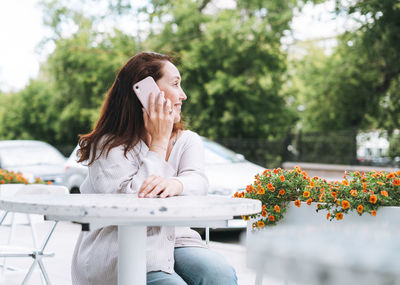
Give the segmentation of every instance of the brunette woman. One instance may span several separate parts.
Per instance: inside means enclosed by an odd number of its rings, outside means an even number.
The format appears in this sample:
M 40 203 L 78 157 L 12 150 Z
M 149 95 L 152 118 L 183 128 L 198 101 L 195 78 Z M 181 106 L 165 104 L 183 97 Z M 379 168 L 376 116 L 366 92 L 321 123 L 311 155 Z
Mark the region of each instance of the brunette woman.
M 204 152 L 201 139 L 196 133 L 183 129 L 181 117 L 181 105 L 187 97 L 180 85 L 181 81 L 180 74 L 169 56 L 155 53 L 145 52 L 134 56 L 123 66 L 107 95 L 100 117 L 92 133 L 80 136 L 79 162 L 84 162 L 88 165 L 89 175 L 80 187 L 82 193 L 137 193 L 140 198 L 168 197 L 178 195 L 206 195 L 208 190 L 208 181 L 204 173 Z M 147 227 L 147 284 L 193 284 L 222 285 L 237 284 L 235 271 L 222 256 L 208 249 L 200 238 L 199 234 L 189 228 L 167 227 Z M 88 232 L 81 232 L 74 251 L 72 266 L 72 280 L 74 285 L 117 285 L 117 227 L 111 226 Z M 153 77 L 162 93 L 150 95 L 149 115 L 143 108 L 133 90 L 133 85 L 148 76 Z

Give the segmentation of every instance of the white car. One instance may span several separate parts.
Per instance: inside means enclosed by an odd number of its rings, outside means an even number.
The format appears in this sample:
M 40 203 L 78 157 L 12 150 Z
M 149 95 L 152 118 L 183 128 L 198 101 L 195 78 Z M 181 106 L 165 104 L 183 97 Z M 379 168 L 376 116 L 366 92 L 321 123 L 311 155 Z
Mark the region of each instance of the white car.
M 33 182 L 38 178 L 46 182 L 49 182 L 56 185 L 62 184 L 63 178 L 63 166 L 66 160 L 66 158 L 54 147 L 46 142 L 34 140 L 0 140 L 0 168 L 5 169 L 10 171 L 21 172 L 29 182 Z
M 77 145 L 67 160 L 65 164 L 63 183 L 69 190 L 70 194 L 75 194 L 80 193 L 79 187 L 82 184 L 88 173 L 88 168 L 80 163 L 77 162 L 78 159 L 77 154 L 77 150 L 79 149 L 79 145 Z
M 228 196 L 233 196 L 236 191 L 243 191 L 247 185 L 252 184 L 254 180 L 254 176 L 258 173 L 262 173 L 265 168 L 250 162 L 245 159 L 243 155 L 236 153 L 217 143 L 202 137 L 205 150 L 205 171 L 210 183 L 209 194 Z M 79 187 L 86 177 L 88 171 L 86 167 L 76 162 L 77 158 L 76 153 L 78 147 L 76 147 L 67 161 L 65 168 L 64 185 L 66 185 L 71 193 L 79 193 Z M 243 228 L 246 224 L 240 219 L 234 219 L 229 222 L 229 228 Z

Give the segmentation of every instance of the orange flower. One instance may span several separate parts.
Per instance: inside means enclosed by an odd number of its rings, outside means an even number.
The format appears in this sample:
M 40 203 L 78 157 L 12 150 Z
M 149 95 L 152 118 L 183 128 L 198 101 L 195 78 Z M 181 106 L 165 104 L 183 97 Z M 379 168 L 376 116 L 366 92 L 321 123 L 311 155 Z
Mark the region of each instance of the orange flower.
M 315 187 L 315 183 L 312 181 L 310 181 L 310 187 Z
M 388 197 L 388 192 L 386 191 L 381 191 L 381 195 L 387 197 Z
M 262 210 L 265 210 L 266 209 L 266 205 L 262 205 Z
M 347 180 L 343 180 L 342 183 L 343 185 L 348 186 L 349 184 Z
M 285 193 L 285 190 L 283 189 L 282 188 L 279 192 L 279 193 L 282 197 Z
M 366 182 L 362 182 L 363 188 L 364 189 L 366 189 L 367 185 L 367 183 Z
M 400 171 L 397 171 L 396 173 L 399 177 L 400 175 Z
M 294 202 L 295 206 L 300 207 L 301 205 L 301 201 L 299 200 L 297 200 Z
M 5 182 L 6 181 L 2 180 L 1 179 L 0 184 L 5 184 Z
M 259 228 L 263 228 L 265 224 L 264 223 L 263 221 L 259 221 L 258 220 L 257 225 Z
M 331 216 L 330 212 L 328 212 L 327 215 L 326 219 L 328 220 Z
M 303 193 L 303 197 L 306 198 L 310 197 L 310 192 L 308 191 L 304 191 Z
M 376 183 L 383 186 L 384 185 L 386 184 L 380 181 L 379 181 Z
M 235 192 L 233 197 L 238 197 L 238 194 L 240 193 L 236 192 Z
M 272 222 L 275 221 L 275 217 L 272 215 L 271 214 L 268 218 L 268 220 Z
M 267 211 L 263 210 L 262 212 L 262 216 L 265 217 L 268 215 Z
M 354 189 L 350 191 L 350 194 L 355 197 L 357 196 L 357 190 Z
M 332 197 L 336 198 L 337 197 L 337 193 L 334 191 L 332 191 L 331 194 Z
M 400 180 L 399 179 L 395 179 L 392 183 L 394 184 L 392 185 L 399 186 L 400 184 Z
M 241 216 L 244 221 L 248 221 L 250 219 L 249 216 Z
M 336 216 L 337 221 L 338 220 L 342 220 L 343 218 L 343 213 L 337 213 Z
M 263 175 L 267 175 L 270 171 L 270 169 L 266 169 L 265 171 L 264 169 Z
M 371 213 L 372 216 L 376 216 L 376 211 L 374 210 L 372 210 Z
M 275 191 L 275 187 L 270 183 L 269 184 L 268 182 L 267 187 L 271 192 L 274 192 Z
M 374 205 L 377 201 L 377 196 L 376 196 L 372 194 L 370 197 L 369 202 L 373 203 Z
M 348 209 L 350 207 L 350 203 L 346 200 L 343 200 L 341 204 L 342 204 L 343 209 Z
M 254 190 L 254 189 L 253 185 L 248 185 L 246 188 L 246 192 L 249 193 L 253 192 Z
M 362 213 L 364 208 L 361 204 L 357 207 L 357 209 L 358 213 Z
M 243 198 L 244 196 L 244 192 L 242 192 L 238 194 L 239 199 L 240 198 Z
M 262 187 L 260 187 L 260 188 L 257 193 L 257 194 L 261 195 L 265 194 L 265 189 Z
M 307 204 L 310 205 L 311 205 L 312 201 L 312 199 L 310 197 L 307 201 Z
M 393 172 L 392 172 L 388 174 L 387 177 L 389 179 L 394 178 L 395 177 L 395 173 Z
M 316 180 L 320 179 L 316 176 L 315 176 L 311 179 Z
M 301 168 L 298 166 L 295 167 L 295 168 L 298 174 L 299 173 L 300 175 L 301 171 Z
M 354 174 L 357 174 L 355 175 L 360 176 L 360 172 L 359 171 L 355 171 Z
M 285 181 L 285 177 L 282 175 L 281 174 L 280 179 L 283 183 Z
M 274 211 L 279 213 L 280 211 L 280 207 L 277 205 L 274 206 Z

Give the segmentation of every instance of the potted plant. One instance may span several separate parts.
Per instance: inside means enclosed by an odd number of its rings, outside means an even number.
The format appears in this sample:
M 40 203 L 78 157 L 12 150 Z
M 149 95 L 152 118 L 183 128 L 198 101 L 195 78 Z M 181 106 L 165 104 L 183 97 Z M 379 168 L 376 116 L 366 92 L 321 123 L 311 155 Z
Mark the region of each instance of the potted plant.
M 0 195 L 11 195 L 13 194 L 26 185 L 31 184 L 51 184 L 51 182 L 46 182 L 40 179 L 38 176 L 33 183 L 31 183 L 24 177 L 22 173 L 18 172 L 10 171 L 3 169 L 0 168 Z
M 388 173 L 379 171 L 345 173 L 342 181 L 329 181 L 315 177 L 309 177 L 307 173 L 296 166 L 293 170 L 273 169 L 267 169 L 261 174 L 256 175 L 253 184 L 247 186 L 245 191 L 235 193 L 234 197 L 242 198 L 259 199 L 262 203 L 262 212 L 258 214 L 249 216 L 244 216 L 243 219 L 247 220 L 251 219 L 252 225 L 252 229 L 260 229 L 266 226 L 275 225 L 284 218 L 289 206 L 300 207 L 303 205 L 310 207 L 314 206 L 316 212 L 322 211 L 328 220 L 333 221 L 341 221 L 345 215 L 354 212 L 361 216 L 365 214 L 376 216 L 378 209 L 384 206 L 400 206 L 400 171 Z

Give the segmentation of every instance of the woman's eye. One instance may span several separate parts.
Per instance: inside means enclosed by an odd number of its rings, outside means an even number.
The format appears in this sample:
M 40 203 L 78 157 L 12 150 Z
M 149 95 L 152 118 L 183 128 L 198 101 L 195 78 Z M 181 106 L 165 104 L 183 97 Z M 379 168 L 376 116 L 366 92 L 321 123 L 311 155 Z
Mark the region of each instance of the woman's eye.
M 173 82 L 175 83 L 172 85 L 177 86 L 180 84 L 178 82 Z

